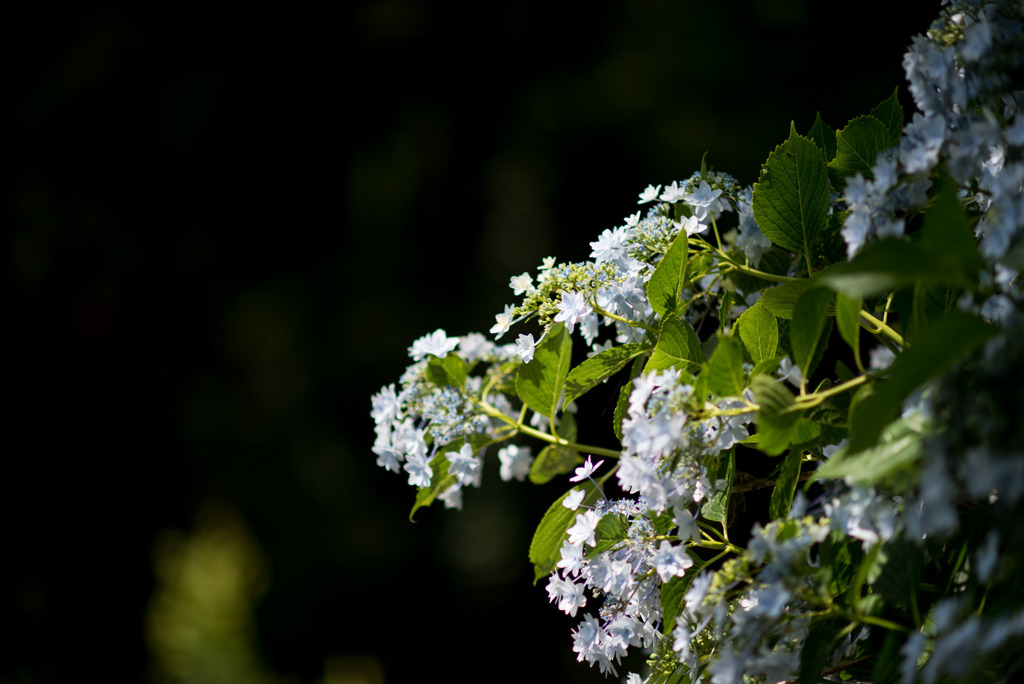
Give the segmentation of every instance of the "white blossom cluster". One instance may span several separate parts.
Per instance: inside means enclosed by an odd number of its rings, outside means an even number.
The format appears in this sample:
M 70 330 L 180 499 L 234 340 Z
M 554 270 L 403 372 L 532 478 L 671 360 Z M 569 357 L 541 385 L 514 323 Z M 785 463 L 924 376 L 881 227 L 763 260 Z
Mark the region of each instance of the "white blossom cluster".
M 1019 2 L 999 2 L 962 1 L 951 3 L 925 36 L 916 36 L 903 62 L 911 94 L 919 110 L 905 127 L 898 145 L 875 159 L 870 179 L 858 174 L 847 180 L 845 198 L 849 211 L 842 233 L 851 259 L 871 237 L 898 237 L 904 235 L 906 213 L 925 207 L 929 187 L 942 163 L 962 190 L 981 215 L 977 225 L 982 254 L 994 264 L 1002 264 L 1024 228 L 1024 118 L 1020 105 L 1024 90 L 1014 90 L 1008 74 L 1024 66 L 1024 30 Z M 1009 283 L 999 283 L 1007 290 Z
M 725 511 L 709 512 L 737 480 L 718 478 L 732 448 L 764 438 L 756 396 L 745 386 L 754 367 L 744 363 L 735 396 L 720 396 L 684 369 L 634 366 L 616 412 L 622 442 L 614 473 L 619 490 L 636 498 L 610 499 L 591 476 L 598 467 L 589 458 L 569 482 L 591 480 L 600 498 L 574 488 L 561 505 L 575 512 L 545 589 L 558 609 L 581 620 L 571 636 L 577 658 L 615 676 L 631 648 L 650 654 L 651 680 L 685 670 L 685 682 L 719 684 L 790 681 L 801 671 L 801 652 L 823 614 L 849 619 L 849 628 L 828 643 L 827 663 L 857 664 L 863 643 L 887 629 L 908 635 L 898 649 L 899 681 L 907 683 L 969 680 L 976 658 L 1006 653 L 1024 634 L 1024 599 L 982 613 L 968 598 L 1024 563 L 1024 450 L 1024 426 L 1018 425 L 1024 401 L 1024 319 L 1017 313 L 1024 296 L 1017 272 L 1024 260 L 1024 116 L 1008 73 L 1024 69 L 1024 3 L 961 0 L 950 3 L 926 36 L 915 37 L 903 63 L 918 112 L 903 129 L 897 145 L 877 156 L 868 178 L 855 173 L 829 211 L 848 210 L 841 233 L 851 259 L 871 240 L 905 236 L 928 204 L 935 179 L 948 172 L 973 220 L 988 273 L 980 275 L 984 302 L 965 295 L 960 305 L 1001 327 L 981 353 L 915 391 L 902 405 L 902 422 L 925 426 L 906 439 L 917 450 L 889 475 L 868 486 L 850 478 L 819 482 L 812 503 L 800 492 L 767 522 L 754 525 L 744 549 L 730 541 Z M 665 323 L 647 296 L 651 278 L 677 238 L 699 236 L 718 246 L 690 261 L 702 270 L 683 284 L 681 316 L 695 331 L 714 316 L 721 332 L 759 296 L 723 279 L 745 261 L 747 274 L 774 275 L 749 269 L 779 259 L 754 219 L 751 190 L 726 174 L 706 170 L 666 186 L 647 186 L 638 202 L 653 205 L 591 241 L 591 261 L 563 264 L 548 256 L 535 274 L 521 273 L 509 283 L 520 304 L 506 306 L 489 332 L 498 340 L 515 324 L 535 319 L 544 330 L 502 346 L 477 334 L 449 338 L 441 329 L 414 342 L 400 389 L 390 384 L 373 397 L 377 463 L 424 489 L 432 484 L 442 452 L 453 484 L 438 496 L 450 507 L 460 507 L 463 486 L 480 486 L 484 449 L 496 444 L 502 479 L 525 480 L 535 459 L 530 448 L 506 442 L 523 428 L 527 411 L 511 386 L 557 322 L 584 340 L 592 356 L 615 346 L 642 342 L 649 353 Z M 862 590 L 864 583 L 904 570 L 884 554 L 909 547 L 922 558 L 939 559 L 958 543 L 971 550 L 943 580 L 951 594 L 918 611 L 916 585 L 899 624 L 871 612 L 885 591 Z M 828 461 L 845 446 L 822 434 L 791 442 L 800 479 L 812 475 L 804 460 Z M 810 380 L 774 341 L 766 374 L 792 385 L 806 409 Z M 877 345 L 860 380 L 874 392 L 901 361 L 895 351 Z M 477 370 L 461 387 L 446 383 L 439 363 L 454 356 Z M 821 565 L 827 551 L 864 564 L 856 579 Z M 530 432 L 562 446 L 547 417 L 533 413 Z M 722 241 L 717 220 L 730 211 L 736 221 Z M 664 600 L 674 592 L 674 614 L 664 614 Z M 971 539 L 980 519 L 988 525 L 983 536 Z M 737 295 L 724 315 L 724 291 Z M 899 581 L 887 577 L 891 594 L 900 592 Z M 804 268 L 796 260 L 775 269 Z
M 510 288 L 524 300 L 517 306 L 507 305 L 490 331 L 500 338 L 512 324 L 537 316 L 546 327 L 553 322 L 563 322 L 571 333 L 578 325 L 584 339 L 595 353 L 617 344 L 640 342 L 644 336 L 644 327 L 656 324 L 657 316 L 647 297 L 646 286 L 662 257 L 679 234 L 709 236 L 711 223 L 727 211 L 738 215 L 738 224 L 735 230 L 735 244 L 755 266 L 770 248 L 772 243 L 758 229 L 751 207 L 752 189 L 742 186 L 728 173 L 705 171 L 666 186 L 648 186 L 639 196 L 639 204 L 654 203 L 644 215 L 639 211 L 625 218 L 621 226 L 605 230 L 591 244 L 591 261 L 573 264 L 556 264 L 552 257 L 545 258 L 536 277 L 527 272 L 511 278 Z M 540 339 L 523 333 L 518 339 L 518 354 L 527 363 Z M 704 290 L 719 290 L 719 279 L 712 273 L 699 283 Z M 599 343 L 598 338 L 602 327 L 614 330 L 613 338 Z M 686 315 L 695 324 L 704 310 L 694 306 Z M 744 309 L 741 305 L 732 313 L 737 316 Z M 695 292 L 685 291 L 684 296 L 694 296 Z
M 490 435 L 502 425 L 475 408 L 469 398 L 483 389 L 483 376 L 468 376 L 464 390 L 432 382 L 427 378 L 428 358 L 445 359 L 450 353 L 467 362 L 483 362 L 490 372 L 498 372 L 501 364 L 515 358 L 515 349 L 510 345 L 499 346 L 477 333 L 452 338 L 440 329 L 415 341 L 409 348 L 409 355 L 413 362 L 402 375 L 400 391 L 392 383 L 373 396 L 371 415 L 375 422 L 376 439 L 372 450 L 377 456 L 377 464 L 393 472 L 406 471 L 410 486 L 429 487 L 433 478 L 431 461 L 441 448 L 453 444 L 461 444 L 459 450 L 448 450 L 449 473 L 457 476 L 457 481 L 439 496 L 448 507 L 461 508 L 461 490 L 464 485 L 481 486 L 481 453 L 471 447 L 470 438 Z M 532 459 L 529 448 L 509 445 L 499 451 L 503 479 L 523 479 Z M 507 396 L 499 392 L 491 392 L 485 399 L 511 416 L 517 415 Z
M 635 500 L 599 500 L 594 508 L 579 513 L 561 550 L 561 558 L 547 585 L 550 600 L 558 603 L 559 609 L 572 616 L 587 604 L 585 589 L 604 600 L 597 616 L 588 613 L 573 634 L 573 648 L 579 660 L 598 665 L 601 672 L 616 673 L 616 666 L 631 647 L 652 648 L 662 636 L 659 630 L 661 620 L 660 587 L 672 578 L 684 576 L 694 564 L 683 544 L 673 543 L 658 534 L 652 525 L 646 500 L 642 498 Z M 623 530 L 622 538 L 609 548 L 595 554 L 588 547 L 596 547 L 598 525 L 606 516 L 617 518 Z M 678 530 L 672 537 L 684 540 L 699 538 L 699 532 L 693 517 L 687 509 L 678 510 L 666 533 Z

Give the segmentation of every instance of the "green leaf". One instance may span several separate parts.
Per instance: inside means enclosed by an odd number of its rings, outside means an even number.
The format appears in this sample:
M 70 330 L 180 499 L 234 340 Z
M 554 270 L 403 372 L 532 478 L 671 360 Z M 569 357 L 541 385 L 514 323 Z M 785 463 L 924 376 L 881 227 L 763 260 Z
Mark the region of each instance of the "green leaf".
M 883 561 L 879 574 L 871 584 L 873 591 L 881 595 L 885 600 L 894 605 L 909 607 L 918 592 L 924 562 L 923 547 L 905 538 L 897 537 L 883 546 L 879 556 Z
M 815 623 L 808 631 L 800 656 L 799 684 L 817 684 L 821 679 L 822 672 L 829 663 L 834 647 L 834 643 L 840 631 L 840 623 L 834 619 L 826 619 Z
M 904 400 L 920 385 L 951 367 L 972 351 L 978 348 L 997 331 L 994 327 L 974 317 L 958 311 L 952 311 L 945 317 L 930 325 L 919 333 L 917 342 L 899 355 L 892 368 L 889 379 L 876 382 L 873 394 L 851 405 L 849 454 L 862 451 L 875 445 L 884 427 L 895 418 Z
M 781 464 L 780 471 L 771 495 L 769 509 L 769 515 L 772 520 L 787 518 L 790 510 L 801 470 L 802 454 L 802 449 L 791 449 Z
M 600 520 L 595 530 L 595 547 L 585 547 L 585 557 L 591 559 L 599 554 L 611 549 L 625 540 L 628 535 L 623 519 L 618 513 L 607 513 Z
M 878 154 L 891 146 L 889 142 L 889 132 L 886 125 L 873 116 L 868 115 L 853 118 L 847 126 L 837 133 L 837 155 L 828 165 L 828 171 L 833 184 L 838 188 L 845 186 L 845 178 L 859 172 L 868 180 L 874 178 L 871 169 Z
M 551 328 L 542 342 L 536 347 L 533 360 L 529 363 L 520 366 L 516 381 L 516 391 L 521 400 L 532 409 L 544 416 L 553 417 L 558 408 L 571 360 L 571 338 L 561 323 L 556 323 Z
M 671 367 L 679 368 L 693 375 L 698 372 L 704 359 L 700 341 L 690 324 L 674 314 L 669 314 L 664 318 L 656 346 L 644 369 L 645 373 L 664 370 Z
M 860 328 L 859 324 L 862 302 L 861 298 L 851 298 L 841 292 L 836 295 L 836 319 L 840 334 L 853 351 L 855 358 L 860 359 Z
M 886 128 L 888 135 L 888 147 L 898 146 L 904 124 L 904 112 L 898 98 L 898 86 L 888 98 L 871 110 L 870 115 L 879 120 Z
M 544 484 L 559 475 L 567 473 L 574 469 L 582 460 L 577 451 L 563 446 L 551 444 L 545 447 L 533 462 L 529 472 L 529 479 L 535 484 Z M 567 441 L 575 442 L 577 438 L 577 427 L 575 419 L 571 413 L 563 413 L 556 428 L 556 434 Z
M 812 279 L 802 278 L 763 290 L 759 302 L 774 316 L 785 319 L 792 319 L 795 306 L 797 301 L 802 294 L 816 285 Z
M 887 238 L 869 244 L 860 251 L 852 261 L 836 265 L 818 279 L 820 284 L 853 298 L 865 298 L 913 286 L 919 282 L 926 285 L 953 283 L 970 285 L 970 281 L 965 279 L 959 268 L 949 268 L 920 246 L 895 238 Z
M 762 232 L 774 243 L 801 255 L 810 254 L 826 222 L 829 203 L 828 177 L 822 155 L 816 144 L 796 133 L 792 125 L 789 138 L 772 152 L 763 166 L 759 181 L 754 185 L 752 206 L 755 219 Z
M 835 157 L 837 150 L 836 132 L 824 122 L 819 111 L 816 115 L 815 121 L 809 133 L 809 137 L 815 142 L 822 154 L 823 158 L 826 162 L 830 161 Z
M 966 215 L 958 199 L 956 187 L 948 177 L 944 177 L 940 180 L 938 190 L 924 217 L 920 247 L 934 262 L 937 269 L 955 272 L 954 278 L 947 278 L 946 282 L 961 282 L 972 285 L 976 280 L 977 271 L 985 267 L 985 263 L 978 250 L 977 243 Z
M 739 344 L 731 338 L 724 337 L 719 339 L 718 345 L 710 357 L 708 365 L 704 373 L 708 378 L 708 386 L 711 391 L 720 396 L 737 396 L 742 392 L 744 385 L 743 356 Z
M 900 651 L 907 639 L 907 634 L 896 631 L 888 631 L 886 635 L 872 671 L 869 681 L 879 684 L 899 681 L 900 667 L 903 658 Z
M 644 365 L 642 356 L 638 356 L 634 361 L 629 376 L 629 380 L 620 388 L 618 398 L 613 415 L 613 430 L 617 439 L 622 440 L 622 423 L 628 414 L 629 400 L 633 387 L 633 381 L 640 373 Z
M 622 440 L 622 423 L 628 415 L 629 400 L 633 387 L 632 381 L 620 388 L 618 398 L 613 416 L 613 430 L 617 439 Z
M 448 474 L 449 461 L 447 454 L 461 449 L 465 441 L 460 438 L 439 449 L 430 462 L 432 473 L 430 485 L 419 488 L 414 504 L 409 515 L 410 522 L 418 509 L 430 506 L 437 497 L 457 482 L 457 476 Z M 467 439 L 476 454 L 490 441 L 486 435 L 476 435 Z
M 795 399 L 791 392 L 779 382 L 765 375 L 758 375 L 751 381 L 751 388 L 754 393 L 755 401 L 760 407 L 756 421 L 759 437 L 757 446 L 759 450 L 769 455 L 778 455 L 791 445 L 796 434 L 796 425 L 801 412 L 793 410 Z
M 672 578 L 668 581 L 661 584 L 660 593 L 661 613 L 663 617 L 662 632 L 667 635 L 671 633 L 676 624 L 676 619 L 685 605 L 685 596 L 691 586 L 693 581 L 706 564 L 694 558 L 694 566 L 686 571 L 685 575 Z
M 740 338 L 755 364 L 774 357 L 777 350 L 779 337 L 778 326 L 775 316 L 771 313 L 762 301 L 758 301 L 740 316 L 737 323 Z
M 850 484 L 872 486 L 887 479 L 892 475 L 918 462 L 922 451 L 922 436 L 920 424 L 914 419 L 902 419 L 889 424 L 883 431 L 876 446 L 852 454 L 845 448 L 837 452 L 816 471 L 812 479 L 843 479 Z
M 652 307 L 660 316 L 664 316 L 668 313 L 682 313 L 682 303 L 679 298 L 686 280 L 685 276 L 688 258 L 688 236 L 685 230 L 680 230 L 666 253 L 658 264 L 647 285 L 647 293 L 649 301 Z
M 535 484 L 545 484 L 556 476 L 570 472 L 575 468 L 579 461 L 578 453 L 568 448 L 552 444 L 544 447 L 530 466 L 529 477 L 530 481 Z
M 750 374 L 751 379 L 756 376 L 764 374 L 771 375 L 775 373 L 782 360 L 786 356 L 782 355 L 778 355 L 774 357 L 765 359 L 756 364 Z
M 813 370 L 812 363 L 822 341 L 822 337 L 826 327 L 827 319 L 826 310 L 834 294 L 825 288 L 813 288 L 801 295 L 794 308 L 794 313 L 790 329 L 790 341 L 794 361 L 800 368 L 805 379 L 810 377 Z
M 442 358 L 434 355 L 428 355 L 427 372 L 427 377 L 430 382 L 440 387 L 444 387 L 450 385 L 460 389 L 464 387 L 467 374 L 466 362 L 456 354 L 452 353 Z
M 620 370 L 633 359 L 648 351 L 650 347 L 637 343 L 631 343 L 608 349 L 584 361 L 569 372 L 565 382 L 565 394 L 564 405 L 568 404 Z
M 712 486 L 715 490 L 713 494 L 705 500 L 701 508 L 701 514 L 708 520 L 719 522 L 726 524 L 726 519 L 730 494 L 735 470 L 735 454 L 733 448 L 721 454 L 717 470 Z M 719 488 L 718 481 L 724 481 L 724 487 Z
M 534 534 L 529 551 L 529 559 L 534 564 L 535 578 L 534 583 L 552 573 L 561 557 L 561 546 L 568 537 L 567 529 L 575 523 L 579 510 L 570 510 L 562 505 L 570 490 L 551 505 L 543 517 Z M 593 506 L 601 496 L 600 489 L 592 482 L 588 480 L 579 484 L 575 489 L 583 489 L 585 493 L 581 506 Z M 597 481 L 602 485 L 611 473 L 609 473 Z

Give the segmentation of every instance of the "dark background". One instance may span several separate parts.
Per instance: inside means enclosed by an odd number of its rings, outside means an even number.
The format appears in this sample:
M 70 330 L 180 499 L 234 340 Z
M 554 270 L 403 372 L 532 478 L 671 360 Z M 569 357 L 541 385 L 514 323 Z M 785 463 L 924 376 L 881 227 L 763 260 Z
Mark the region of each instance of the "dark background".
M 492 462 L 482 490 L 468 492 L 463 513 L 427 509 L 408 522 L 414 490 L 373 463 L 370 395 L 400 376 L 410 341 L 441 326 L 453 335 L 486 330 L 512 296 L 507 280 L 553 254 L 566 261 L 589 258 L 588 242 L 635 210 L 639 190 L 689 176 L 707 150 L 709 163 L 751 184 L 769 151 L 787 136 L 791 119 L 806 132 L 818 110 L 836 128 L 888 96 L 903 80 L 901 57 L 913 34 L 927 29 L 939 2 L 920 2 L 918 16 L 893 15 L 913 3 L 703 2 L 478 3 L 468 12 L 443 2 L 350 2 L 326 12 L 279 8 L 230 12 L 83 7 L 58 15 L 38 7 L 6 26 L 9 47 L 4 256 L 9 359 L 4 486 L 0 682 L 59 682 L 97 672 L 105 681 L 407 682 L 433 673 L 450 682 L 531 678 L 542 671 L 561 681 L 600 681 L 571 651 L 572 620 L 552 606 L 525 559 L 532 528 L 564 485 L 501 484 Z

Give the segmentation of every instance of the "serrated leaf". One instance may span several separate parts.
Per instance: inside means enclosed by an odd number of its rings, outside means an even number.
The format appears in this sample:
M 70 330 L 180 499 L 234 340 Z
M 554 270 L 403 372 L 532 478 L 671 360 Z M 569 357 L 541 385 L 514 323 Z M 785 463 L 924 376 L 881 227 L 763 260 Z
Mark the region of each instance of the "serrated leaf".
M 681 308 L 680 295 L 686 280 L 685 276 L 688 258 L 688 236 L 685 230 L 680 230 L 666 253 L 658 264 L 647 285 L 647 295 L 651 306 L 660 316 L 664 316 L 668 313 L 682 313 Z
M 800 367 L 804 378 L 808 378 L 813 371 L 812 362 L 824 342 L 822 338 L 826 328 L 827 318 L 826 310 L 832 299 L 834 293 L 824 288 L 812 288 L 802 294 L 794 307 L 794 313 L 790 329 L 790 341 L 794 363 Z
M 862 451 L 875 445 L 884 427 L 895 418 L 904 400 L 918 387 L 931 377 L 935 377 L 961 360 L 965 355 L 978 348 L 997 331 L 994 327 L 974 317 L 959 311 L 952 311 L 945 317 L 933 323 L 919 333 L 917 342 L 897 357 L 888 379 L 876 381 L 873 394 L 851 405 L 849 454 Z
M 886 128 L 888 135 L 888 147 L 894 147 L 899 143 L 904 123 L 904 112 L 898 98 L 898 86 L 889 97 L 871 110 L 870 115 L 879 120 Z
M 769 509 L 769 515 L 772 520 L 787 518 L 790 510 L 801 470 L 802 454 L 802 449 L 791 449 L 781 464 L 781 468 L 771 495 Z
M 837 151 L 836 132 L 824 122 L 819 111 L 816 115 L 815 121 L 810 130 L 809 136 L 819 148 L 826 163 L 832 160 L 835 156 Z
M 828 176 L 822 154 L 817 145 L 796 133 L 792 125 L 789 138 L 772 152 L 764 165 L 758 182 L 754 184 L 752 205 L 755 219 L 762 232 L 774 243 L 801 255 L 810 254 L 826 222 L 829 203 Z
M 740 316 L 737 322 L 739 336 L 755 365 L 775 356 L 779 340 L 778 325 L 775 317 L 762 302 L 758 301 Z
M 516 391 L 521 400 L 532 409 L 544 416 L 553 417 L 558 408 L 571 360 L 571 337 L 560 322 L 551 327 L 544 340 L 536 347 L 533 360 L 529 363 L 520 366 L 516 380 Z
M 570 371 L 565 382 L 565 395 L 564 404 L 568 404 L 620 370 L 629 362 L 649 350 L 648 346 L 638 343 L 631 343 L 608 349 L 584 361 Z
M 725 523 L 728 510 L 728 506 L 735 469 L 735 450 L 731 449 L 721 455 L 716 473 L 711 486 L 716 490 L 704 502 L 701 508 L 701 515 L 708 520 Z M 724 486 L 719 488 L 719 481 L 724 481 Z
M 561 557 L 561 546 L 568 537 L 567 531 L 574 523 L 580 511 L 567 509 L 562 503 L 571 490 L 551 504 L 534 533 L 529 552 L 529 558 L 534 566 L 535 578 L 534 583 L 552 573 Z M 601 496 L 600 489 L 592 482 L 588 480 L 581 483 L 575 488 L 584 490 L 585 495 L 580 507 L 593 505 Z M 601 485 L 610 476 L 611 472 L 598 480 Z
M 677 368 L 691 374 L 698 372 L 704 359 L 700 341 L 690 324 L 674 314 L 669 314 L 663 320 L 657 343 L 645 367 L 643 372 L 660 371 L 670 368 Z
M 837 133 L 837 152 L 835 157 L 828 165 L 828 172 L 834 185 L 838 188 L 844 187 L 846 177 L 859 172 L 866 179 L 873 179 L 871 169 L 878 154 L 890 147 L 888 128 L 874 116 L 866 115 L 852 119 L 847 126 Z
M 742 391 L 744 384 L 743 358 L 741 348 L 735 340 L 726 337 L 720 339 L 718 345 L 709 360 L 708 365 L 702 374 L 707 376 L 709 389 L 714 393 L 720 396 L 738 396 Z

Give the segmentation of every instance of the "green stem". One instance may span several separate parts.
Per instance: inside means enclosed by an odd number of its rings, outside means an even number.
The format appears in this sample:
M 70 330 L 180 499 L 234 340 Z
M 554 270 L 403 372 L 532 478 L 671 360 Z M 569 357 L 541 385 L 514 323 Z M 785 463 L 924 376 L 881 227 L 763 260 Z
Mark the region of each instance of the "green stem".
M 815 392 L 811 394 L 800 397 L 796 399 L 792 410 L 802 410 L 818 405 L 828 397 L 841 393 L 865 383 L 868 379 L 868 376 L 862 375 L 828 389 Z
M 592 295 L 590 303 L 592 309 L 597 313 L 601 315 L 626 324 L 632 327 L 638 327 L 652 333 L 657 333 L 657 330 L 639 322 L 630 320 L 611 313 L 605 310 L 598 305 L 596 301 L 596 292 Z
M 621 458 L 621 452 L 605 448 L 577 443 L 549 434 L 542 432 L 511 418 L 499 410 L 483 401 L 476 400 L 475 403 L 489 416 L 502 421 L 515 428 L 515 432 L 520 432 L 549 443 L 594 455 L 605 456 L 611 458 Z
M 798 279 L 798 278 L 768 273 L 754 268 L 736 263 L 722 253 L 721 252 L 720 257 L 724 257 L 730 270 L 736 270 L 761 279 L 769 281 L 782 283 L 791 282 Z
M 860 315 L 862 320 L 860 325 L 874 334 L 881 334 L 887 337 L 904 349 L 908 346 L 905 339 L 884 322 L 878 319 L 866 311 L 861 310 Z

